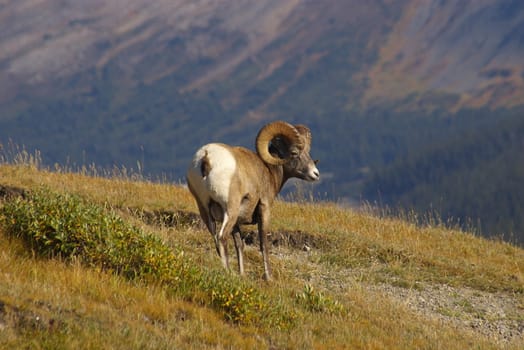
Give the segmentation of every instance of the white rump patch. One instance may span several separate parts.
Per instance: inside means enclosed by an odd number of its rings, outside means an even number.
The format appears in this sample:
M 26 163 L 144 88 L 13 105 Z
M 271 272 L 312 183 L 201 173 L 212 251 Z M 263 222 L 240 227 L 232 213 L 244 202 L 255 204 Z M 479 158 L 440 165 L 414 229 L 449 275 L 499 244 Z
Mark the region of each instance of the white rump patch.
M 194 157 L 190 168 L 187 174 L 188 180 L 196 193 L 203 203 L 208 203 L 210 198 L 219 203 L 224 209 L 228 201 L 229 193 L 231 184 L 231 180 L 236 170 L 236 160 L 226 145 L 213 143 L 204 146 L 197 151 Z M 201 168 L 204 158 L 206 158 L 209 166 L 209 173 L 203 178 Z

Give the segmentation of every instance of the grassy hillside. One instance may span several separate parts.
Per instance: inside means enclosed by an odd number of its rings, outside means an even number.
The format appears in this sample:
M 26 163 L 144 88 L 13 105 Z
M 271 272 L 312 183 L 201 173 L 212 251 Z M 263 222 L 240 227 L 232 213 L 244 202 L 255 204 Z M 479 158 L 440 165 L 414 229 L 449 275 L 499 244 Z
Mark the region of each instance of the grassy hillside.
M 288 348 L 459 349 L 522 348 L 524 324 L 524 251 L 506 243 L 490 241 L 430 221 L 422 227 L 412 224 L 414 218 L 381 218 L 371 213 L 356 212 L 327 203 L 292 203 L 277 201 L 273 210 L 271 259 L 276 280 L 269 284 L 262 280 L 262 261 L 248 225 L 246 229 L 246 278 L 222 270 L 210 236 L 197 221 L 195 204 L 185 187 L 152 183 L 121 171 L 109 180 L 86 170 L 75 173 L 59 170 L 52 172 L 38 168 L 33 158 L 25 156 L 21 164 L 0 164 L 1 201 L 0 206 L 0 348 L 219 348 Z

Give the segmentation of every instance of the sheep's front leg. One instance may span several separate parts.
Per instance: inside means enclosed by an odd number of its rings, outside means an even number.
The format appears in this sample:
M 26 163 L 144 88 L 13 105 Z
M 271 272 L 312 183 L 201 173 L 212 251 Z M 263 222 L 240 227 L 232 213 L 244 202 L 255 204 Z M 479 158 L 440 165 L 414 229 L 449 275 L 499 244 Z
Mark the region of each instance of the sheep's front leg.
M 259 233 L 260 249 L 263 257 L 264 267 L 264 277 L 267 281 L 271 281 L 271 269 L 269 260 L 269 256 L 267 238 L 267 230 L 269 226 L 269 220 L 270 214 L 269 205 L 259 203 L 259 210 L 258 229 Z

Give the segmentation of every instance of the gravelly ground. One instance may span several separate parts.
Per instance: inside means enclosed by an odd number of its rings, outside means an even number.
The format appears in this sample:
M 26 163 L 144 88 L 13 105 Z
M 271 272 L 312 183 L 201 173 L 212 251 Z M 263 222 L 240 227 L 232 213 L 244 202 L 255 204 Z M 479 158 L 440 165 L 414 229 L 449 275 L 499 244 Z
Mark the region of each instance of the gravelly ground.
M 357 286 L 371 292 L 384 295 L 395 303 L 406 307 L 422 317 L 432 319 L 449 326 L 493 339 L 503 348 L 514 344 L 517 349 L 521 344 L 524 350 L 524 297 L 521 295 L 503 292 L 488 292 L 465 287 L 456 287 L 444 284 L 437 284 L 418 281 L 414 289 L 396 286 L 393 280 L 388 283 L 379 283 L 367 282 L 361 277 L 373 274 L 381 267 L 375 266 L 364 268 L 332 270 L 328 271 L 323 267 L 314 263 L 307 257 L 308 253 L 280 250 L 277 254 L 280 259 L 298 259 L 304 265 L 309 265 L 312 272 L 310 282 L 331 291 L 340 291 L 347 290 L 348 286 Z
M 424 285 L 416 289 L 407 289 L 386 284 L 368 285 L 369 289 L 383 293 L 393 300 L 426 317 L 430 317 L 452 326 L 484 335 L 495 340 L 501 345 L 520 341 L 524 342 L 524 307 L 521 298 L 507 293 L 490 293 L 462 287 L 457 288 L 446 285 Z

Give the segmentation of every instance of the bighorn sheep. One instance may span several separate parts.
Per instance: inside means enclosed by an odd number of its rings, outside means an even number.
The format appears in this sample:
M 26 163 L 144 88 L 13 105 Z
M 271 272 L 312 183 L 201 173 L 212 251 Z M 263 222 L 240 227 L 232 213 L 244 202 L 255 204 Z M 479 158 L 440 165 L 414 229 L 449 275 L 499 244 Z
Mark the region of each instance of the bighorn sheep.
M 310 158 L 311 131 L 304 125 L 292 125 L 282 121 L 277 121 L 266 125 L 259 132 L 256 139 L 256 153 L 242 147 L 235 147 L 219 143 L 211 143 L 203 146 L 196 152 L 187 172 L 187 181 L 189 189 L 197 203 L 201 217 L 215 240 L 216 249 L 225 268 L 229 269 L 227 250 L 227 235 L 233 234 L 240 276 L 244 274 L 243 255 L 244 244 L 240 234 L 240 224 L 257 224 L 261 251 L 263 258 L 265 280 L 271 280 L 271 274 L 267 244 L 267 233 L 270 215 L 270 206 L 288 178 L 294 177 L 309 181 L 319 180 L 319 172 L 314 161 Z M 216 232 L 216 222 L 222 222 L 220 230 Z

